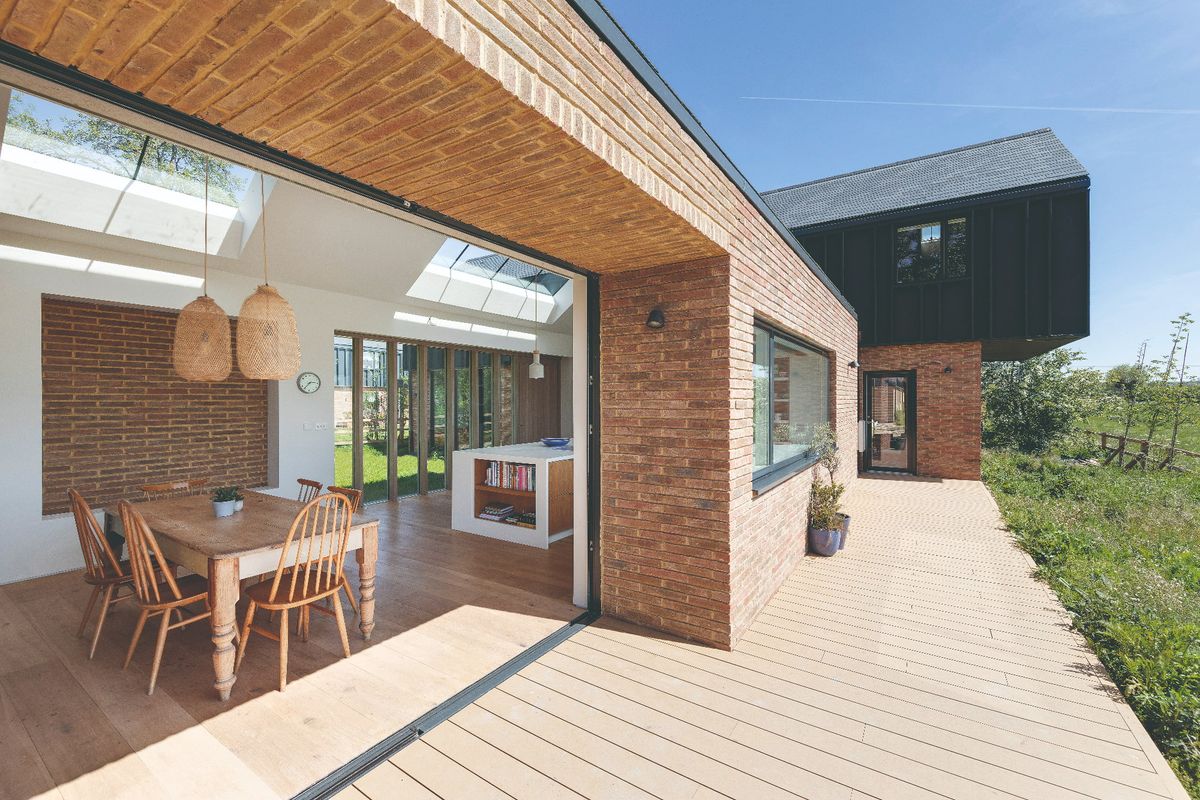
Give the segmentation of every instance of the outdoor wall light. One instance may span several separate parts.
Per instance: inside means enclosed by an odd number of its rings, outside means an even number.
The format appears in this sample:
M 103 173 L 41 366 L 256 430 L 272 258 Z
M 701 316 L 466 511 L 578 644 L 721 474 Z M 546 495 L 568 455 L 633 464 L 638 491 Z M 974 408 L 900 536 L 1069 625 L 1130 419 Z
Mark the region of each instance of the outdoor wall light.
M 645 323 L 648 328 L 657 330 L 665 327 L 665 317 L 663 312 L 660 307 L 655 307 L 650 312 Z
M 947 374 L 952 373 L 953 369 L 951 365 L 948 365 L 943 368 L 943 373 Z
M 848 362 L 847 366 L 852 369 L 858 369 L 860 366 L 860 362 L 855 359 Z

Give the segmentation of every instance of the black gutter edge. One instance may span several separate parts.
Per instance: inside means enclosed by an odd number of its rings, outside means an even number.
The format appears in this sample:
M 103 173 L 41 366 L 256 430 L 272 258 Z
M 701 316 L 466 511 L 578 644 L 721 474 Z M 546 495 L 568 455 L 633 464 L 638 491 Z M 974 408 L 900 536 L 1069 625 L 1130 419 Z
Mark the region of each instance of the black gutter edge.
M 591 276 L 595 273 L 456 219 L 398 196 L 332 171 L 261 142 L 256 141 L 121 88 L 111 83 L 86 74 L 73 67 L 67 67 L 4 41 L 0 41 L 0 64 L 4 65 L 133 112 L 207 140 L 370 200 L 549 264 L 573 274 Z
M 553 633 L 526 649 L 518 655 L 454 695 L 328 775 L 293 796 L 293 800 L 321 800 L 332 797 L 404 748 L 418 741 L 437 726 L 539 658 L 594 622 L 599 616 L 589 611 L 580 615 Z
M 926 213 L 938 212 L 958 208 L 966 208 L 998 201 L 1013 200 L 1091 188 L 1090 176 L 1085 176 L 965 196 L 929 203 L 876 212 L 792 228 L 796 237 L 896 219 Z
M 568 4 L 618 57 L 728 178 L 743 194 L 784 241 L 801 259 L 809 269 L 847 310 L 857 319 L 857 312 L 816 261 L 775 214 L 736 166 L 704 128 L 697 118 L 670 87 L 637 46 L 598 0 L 567 0 Z

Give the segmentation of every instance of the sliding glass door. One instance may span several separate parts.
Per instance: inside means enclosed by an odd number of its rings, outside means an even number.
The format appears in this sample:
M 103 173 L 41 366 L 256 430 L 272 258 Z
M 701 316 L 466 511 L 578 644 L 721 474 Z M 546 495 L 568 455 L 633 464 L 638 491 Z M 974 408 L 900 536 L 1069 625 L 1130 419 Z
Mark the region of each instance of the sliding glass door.
M 418 344 L 391 339 L 341 334 L 334 337 L 334 483 L 363 489 L 366 503 L 452 488 L 448 471 L 449 454 L 455 450 L 509 444 L 515 442 L 518 358 L 512 353 Z

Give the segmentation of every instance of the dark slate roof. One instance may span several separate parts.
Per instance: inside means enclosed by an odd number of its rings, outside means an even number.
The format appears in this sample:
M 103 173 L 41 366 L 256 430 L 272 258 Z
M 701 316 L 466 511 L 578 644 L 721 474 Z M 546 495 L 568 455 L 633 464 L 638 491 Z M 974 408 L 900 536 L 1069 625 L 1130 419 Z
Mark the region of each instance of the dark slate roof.
M 983 195 L 1087 177 L 1087 171 L 1050 129 L 1045 128 L 999 139 L 764 192 L 762 196 L 788 228 L 797 229 Z

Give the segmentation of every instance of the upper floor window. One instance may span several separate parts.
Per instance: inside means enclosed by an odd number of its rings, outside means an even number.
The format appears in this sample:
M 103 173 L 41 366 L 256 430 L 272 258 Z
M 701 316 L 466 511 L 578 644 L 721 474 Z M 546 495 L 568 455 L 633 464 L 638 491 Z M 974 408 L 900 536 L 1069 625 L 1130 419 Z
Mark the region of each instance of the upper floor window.
M 960 278 L 967 275 L 967 222 L 965 218 L 952 218 L 921 223 L 897 228 L 895 236 L 896 280 L 901 284 Z

